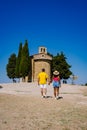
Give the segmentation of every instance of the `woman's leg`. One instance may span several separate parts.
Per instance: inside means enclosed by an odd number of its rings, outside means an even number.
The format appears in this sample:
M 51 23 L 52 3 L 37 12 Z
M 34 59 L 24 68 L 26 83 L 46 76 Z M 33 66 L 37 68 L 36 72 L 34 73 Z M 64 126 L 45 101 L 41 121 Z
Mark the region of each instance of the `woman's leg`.
M 54 96 L 56 99 L 56 88 L 54 86 Z
M 57 87 L 56 90 L 56 96 L 58 99 L 59 93 L 59 87 Z

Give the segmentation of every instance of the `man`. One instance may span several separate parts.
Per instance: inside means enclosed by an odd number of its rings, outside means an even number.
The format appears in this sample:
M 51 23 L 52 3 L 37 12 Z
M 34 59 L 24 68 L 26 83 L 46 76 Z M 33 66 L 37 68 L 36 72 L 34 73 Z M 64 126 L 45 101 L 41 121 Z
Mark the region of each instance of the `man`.
M 41 94 L 42 98 L 45 97 L 46 97 L 47 91 L 47 83 L 48 77 L 47 73 L 46 73 L 44 68 L 43 67 L 42 72 L 41 71 L 38 75 L 38 85 L 40 85 L 41 90 Z

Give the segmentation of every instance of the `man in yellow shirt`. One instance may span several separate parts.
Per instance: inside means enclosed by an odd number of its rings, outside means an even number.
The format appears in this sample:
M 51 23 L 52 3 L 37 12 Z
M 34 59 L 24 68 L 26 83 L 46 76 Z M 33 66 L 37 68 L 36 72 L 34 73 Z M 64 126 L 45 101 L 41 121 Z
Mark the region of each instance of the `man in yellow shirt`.
M 42 72 L 41 71 L 38 75 L 38 85 L 40 85 L 41 91 L 41 95 L 42 97 L 46 97 L 47 91 L 47 83 L 48 77 L 47 73 L 46 73 L 44 68 L 43 67 Z

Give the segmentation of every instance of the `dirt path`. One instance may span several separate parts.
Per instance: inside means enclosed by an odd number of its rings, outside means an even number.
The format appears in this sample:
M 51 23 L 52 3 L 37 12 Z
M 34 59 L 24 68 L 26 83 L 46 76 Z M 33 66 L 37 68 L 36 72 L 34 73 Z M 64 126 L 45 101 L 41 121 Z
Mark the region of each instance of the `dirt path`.
M 0 84 L 1 87 L 2 85 L 2 88 L 0 88 L 0 130 L 87 130 L 87 88 L 86 86 L 70 85 L 62 85 L 62 87 L 60 89 L 60 98 L 59 100 L 55 100 L 53 96 L 53 90 L 52 85 L 48 86 L 48 98 L 44 99 L 41 98 L 40 93 L 40 88 L 35 84 L 27 83 L 19 84 L 15 83 L 17 84 Z

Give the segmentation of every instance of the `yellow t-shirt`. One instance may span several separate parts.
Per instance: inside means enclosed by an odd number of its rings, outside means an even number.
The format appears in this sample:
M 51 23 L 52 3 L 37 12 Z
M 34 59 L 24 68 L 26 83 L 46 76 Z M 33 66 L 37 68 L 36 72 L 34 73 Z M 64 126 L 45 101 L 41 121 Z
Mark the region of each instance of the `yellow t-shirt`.
M 46 84 L 47 82 L 48 75 L 44 72 L 41 72 L 38 74 L 39 84 Z

